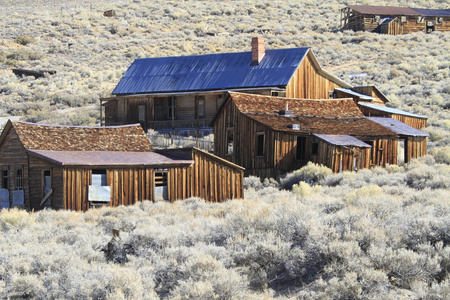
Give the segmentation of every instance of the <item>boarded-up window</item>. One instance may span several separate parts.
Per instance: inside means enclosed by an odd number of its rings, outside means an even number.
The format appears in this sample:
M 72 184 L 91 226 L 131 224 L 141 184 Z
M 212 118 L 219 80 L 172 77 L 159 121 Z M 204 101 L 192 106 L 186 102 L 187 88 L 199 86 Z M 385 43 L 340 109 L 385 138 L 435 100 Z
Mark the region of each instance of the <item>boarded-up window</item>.
M 299 136 L 298 135 L 297 140 L 296 159 L 299 160 L 305 160 L 306 158 L 306 137 Z
M 256 136 L 256 156 L 263 156 L 264 154 L 264 133 L 257 133 Z

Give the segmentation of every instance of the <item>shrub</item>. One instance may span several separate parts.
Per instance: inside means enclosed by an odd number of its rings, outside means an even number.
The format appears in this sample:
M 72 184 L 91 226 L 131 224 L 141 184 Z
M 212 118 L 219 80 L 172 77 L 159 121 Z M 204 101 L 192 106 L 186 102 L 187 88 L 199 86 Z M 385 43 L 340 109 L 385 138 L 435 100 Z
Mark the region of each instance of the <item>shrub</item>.
M 317 184 L 327 176 L 332 174 L 332 170 L 327 167 L 310 162 L 308 162 L 307 165 L 298 170 L 287 174 L 280 178 L 279 182 L 282 188 L 288 189 L 292 189 L 293 184 L 297 184 L 301 181 L 305 181 L 307 183 L 311 185 Z
M 31 43 L 35 42 L 35 39 L 33 37 L 25 36 L 27 35 L 22 35 L 17 37 L 16 36 L 15 42 L 24 46 L 25 46 Z

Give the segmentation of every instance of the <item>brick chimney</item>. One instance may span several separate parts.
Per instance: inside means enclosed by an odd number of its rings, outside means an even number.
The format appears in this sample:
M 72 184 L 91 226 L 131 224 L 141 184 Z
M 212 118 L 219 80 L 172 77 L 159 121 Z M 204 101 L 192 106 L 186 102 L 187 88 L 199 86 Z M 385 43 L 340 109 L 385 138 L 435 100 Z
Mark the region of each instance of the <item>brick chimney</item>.
M 264 38 L 262 37 L 256 37 L 252 38 L 252 65 L 259 65 L 265 54 L 264 42 Z

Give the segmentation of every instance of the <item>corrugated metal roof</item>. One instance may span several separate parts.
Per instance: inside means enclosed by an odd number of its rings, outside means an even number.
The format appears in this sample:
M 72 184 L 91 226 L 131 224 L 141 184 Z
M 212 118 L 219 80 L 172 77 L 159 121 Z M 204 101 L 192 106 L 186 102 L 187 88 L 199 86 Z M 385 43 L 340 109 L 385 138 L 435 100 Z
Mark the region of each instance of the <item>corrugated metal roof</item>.
M 336 88 L 334 89 L 351 95 L 356 96 L 362 99 L 368 100 L 372 100 L 375 99 L 374 97 L 363 94 L 353 91 L 349 89 L 341 88 Z
M 155 152 L 133 152 L 111 151 L 64 151 L 42 150 L 28 150 L 28 152 L 43 159 L 59 165 L 72 166 L 162 166 L 160 167 L 175 165 L 189 165 L 195 162 L 191 159 L 184 159 Z
M 48 150 L 98 151 L 151 151 L 152 147 L 147 136 L 143 130 L 140 124 L 135 124 L 120 126 L 90 127 L 74 126 L 47 125 L 30 123 L 25 122 L 11 121 L 11 123 L 25 149 Z
M 356 5 L 349 5 L 346 7 L 348 7 L 362 14 L 379 15 L 414 15 L 419 16 L 422 15 L 418 12 L 410 8 L 401 7 L 387 6 L 378 6 Z
M 359 102 L 358 105 L 380 111 L 386 112 L 388 113 L 401 115 L 418 118 L 425 119 L 429 119 L 426 117 L 411 113 L 401 110 L 393 108 L 375 104 L 369 103 L 365 103 Z
M 271 86 L 284 86 L 288 84 L 291 78 L 310 48 L 275 49 L 266 50 L 265 55 L 259 65 L 251 65 L 252 60 L 250 52 L 231 53 L 154 58 L 136 59 L 125 73 L 112 94 L 129 94 L 183 91 L 224 90 L 238 88 L 247 88 Z
M 341 146 L 353 146 L 365 148 L 370 148 L 371 146 L 356 138 L 352 136 L 346 135 L 334 135 L 316 134 L 312 134 L 315 136 L 331 144 Z
M 382 126 L 400 135 L 415 136 L 429 136 L 429 134 L 425 133 L 402 122 L 398 120 L 390 118 L 376 117 L 367 117 L 369 120 L 381 125 Z
M 417 8 L 413 8 L 411 9 L 419 13 L 424 16 L 430 16 L 441 17 L 450 16 L 450 9 L 427 9 Z

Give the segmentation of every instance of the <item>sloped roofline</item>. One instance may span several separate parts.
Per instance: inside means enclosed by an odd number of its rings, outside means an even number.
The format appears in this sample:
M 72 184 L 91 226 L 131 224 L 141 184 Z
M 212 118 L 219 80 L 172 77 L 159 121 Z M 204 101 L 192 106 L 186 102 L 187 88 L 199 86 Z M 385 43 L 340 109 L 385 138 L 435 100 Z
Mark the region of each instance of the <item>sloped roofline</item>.
M 309 55 L 314 66 L 318 71 L 318 73 L 331 81 L 340 85 L 346 88 L 352 88 L 354 87 L 350 84 L 344 81 L 338 77 L 330 73 L 324 69 L 322 67 L 314 54 L 310 48 L 307 54 L 308 55 Z
M 0 148 L 6 136 L 8 131 L 9 131 L 12 126 L 12 122 L 11 119 L 8 119 L 7 123 L 6 123 L 0 136 Z

